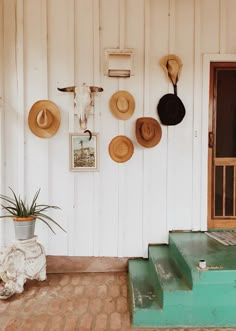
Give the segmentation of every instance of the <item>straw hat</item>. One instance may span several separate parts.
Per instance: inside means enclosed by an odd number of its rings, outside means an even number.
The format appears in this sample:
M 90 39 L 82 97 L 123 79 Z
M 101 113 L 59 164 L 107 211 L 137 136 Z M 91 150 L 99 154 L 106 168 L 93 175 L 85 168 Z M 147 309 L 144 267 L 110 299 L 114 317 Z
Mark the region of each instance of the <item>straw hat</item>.
M 30 129 L 33 133 L 39 137 L 44 138 L 48 138 L 54 135 L 57 131 L 60 125 L 61 115 L 60 117 L 60 112 L 56 104 L 51 101 L 47 100 L 40 100 L 36 102 L 35 102 L 31 108 L 28 117 L 28 124 Z
M 157 106 L 157 110 L 160 120 L 163 125 L 176 125 L 182 121 L 186 113 L 185 108 L 181 100 L 177 95 L 173 94 L 166 94 L 160 99 L 158 104 Z
M 182 68 L 183 65 L 181 60 L 178 56 L 173 54 L 170 54 L 165 56 L 160 60 L 160 64 L 164 70 L 167 76 L 171 81 L 172 83 L 176 85 L 179 79 Z
M 136 121 L 136 137 L 139 144 L 143 146 L 148 148 L 156 146 L 159 142 L 161 138 L 162 134 L 162 130 L 160 125 L 157 121 L 156 119 L 149 117 L 141 117 L 143 118 L 138 118 Z
M 132 156 L 134 151 L 134 147 L 132 142 L 128 137 L 120 135 L 121 136 L 116 136 L 116 137 L 112 139 L 109 145 L 109 153 L 112 159 L 117 162 L 122 163 L 128 161 Z
M 135 101 L 133 97 L 129 92 L 122 90 L 119 91 L 113 94 L 110 100 L 110 109 L 114 116 L 118 118 L 119 119 L 121 119 L 125 120 L 131 117 L 134 111 L 135 107 Z

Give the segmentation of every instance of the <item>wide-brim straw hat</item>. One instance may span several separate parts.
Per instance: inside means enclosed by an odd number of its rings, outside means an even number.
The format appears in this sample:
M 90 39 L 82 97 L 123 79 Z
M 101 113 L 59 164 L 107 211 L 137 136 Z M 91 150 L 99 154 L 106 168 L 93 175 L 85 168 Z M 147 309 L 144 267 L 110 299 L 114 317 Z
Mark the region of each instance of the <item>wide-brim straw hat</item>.
M 48 138 L 54 135 L 58 130 L 60 125 L 61 117 L 60 112 L 57 106 L 54 102 L 47 100 L 39 100 L 33 104 L 30 110 L 28 117 L 28 124 L 30 129 L 33 133 L 39 137 L 44 138 Z
M 177 84 L 178 81 L 181 73 L 182 67 L 183 65 L 181 60 L 180 57 L 174 54 L 170 54 L 161 58 L 160 63 L 161 66 L 164 70 L 167 76 L 171 81 L 173 84 Z
M 145 147 L 150 148 L 155 146 L 160 142 L 162 134 L 162 130 L 160 125 L 156 119 L 149 117 L 141 117 L 143 118 L 138 118 L 136 121 L 136 129 L 135 134 L 136 132 L 136 138 L 139 144 Z
M 110 99 L 109 106 L 110 104 L 110 109 L 114 116 L 119 119 L 126 120 L 132 116 L 134 112 L 135 108 L 135 102 L 134 98 L 128 91 L 120 90 L 112 95 Z
M 157 110 L 160 120 L 163 125 L 176 125 L 180 123 L 183 119 L 186 113 L 185 108 L 182 102 L 178 96 L 174 94 L 166 94 L 160 99 L 158 104 L 157 106 Z
M 134 151 L 134 147 L 132 142 L 128 137 L 121 135 L 119 135 L 112 139 L 109 145 L 109 153 L 112 159 L 117 162 L 120 163 L 122 163 L 128 161 L 132 156 Z

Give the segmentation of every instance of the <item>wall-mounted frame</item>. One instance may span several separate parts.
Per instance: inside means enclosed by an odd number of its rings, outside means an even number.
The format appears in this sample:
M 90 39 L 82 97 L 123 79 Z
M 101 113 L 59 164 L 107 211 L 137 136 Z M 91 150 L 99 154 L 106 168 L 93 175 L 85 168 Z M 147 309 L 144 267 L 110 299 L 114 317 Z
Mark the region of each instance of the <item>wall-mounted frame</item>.
M 125 78 L 129 78 L 130 76 L 134 75 L 134 67 L 133 69 L 134 63 L 133 65 L 134 59 L 134 49 L 105 49 L 105 64 L 104 68 L 105 70 L 104 74 L 108 76 L 109 77 Z
M 88 171 L 86 172 L 95 171 L 99 171 L 99 136 L 97 133 L 93 133 L 90 141 L 89 134 L 80 133 L 69 133 L 70 156 L 70 170 L 75 172 L 82 171 Z

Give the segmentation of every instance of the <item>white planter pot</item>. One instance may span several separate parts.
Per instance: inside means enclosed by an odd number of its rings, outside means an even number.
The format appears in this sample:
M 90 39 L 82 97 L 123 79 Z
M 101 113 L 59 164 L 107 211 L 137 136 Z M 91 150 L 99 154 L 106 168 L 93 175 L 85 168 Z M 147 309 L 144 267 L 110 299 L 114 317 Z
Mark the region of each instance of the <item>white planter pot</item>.
M 16 239 L 19 240 L 25 240 L 30 239 L 34 237 L 35 225 L 36 219 L 32 217 L 28 218 L 14 218 L 15 236 Z

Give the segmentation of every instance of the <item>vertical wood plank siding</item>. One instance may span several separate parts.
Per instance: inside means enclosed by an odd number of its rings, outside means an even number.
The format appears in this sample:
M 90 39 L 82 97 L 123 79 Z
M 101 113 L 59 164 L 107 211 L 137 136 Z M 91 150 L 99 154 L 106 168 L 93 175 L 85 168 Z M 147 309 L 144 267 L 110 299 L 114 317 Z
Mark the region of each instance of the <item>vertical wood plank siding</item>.
M 3 93 L 3 84 L 4 80 L 3 69 L 3 57 L 4 52 L 3 45 L 3 38 L 0 38 L 0 72 L 2 73 L 0 77 L 0 190 L 2 193 L 4 186 L 4 165 L 3 167 L 4 159 L 4 129 L 3 124 L 4 120 Z M 4 236 L 5 229 L 4 222 L 0 222 L 0 247 L 4 247 L 4 241 L 5 243 Z M 4 24 L 3 19 L 1 19 L 0 28 L 0 35 L 3 36 L 3 32 Z M 3 18 L 3 1 L 0 1 L 0 17 Z
M 148 243 L 167 243 L 169 230 L 205 230 L 207 222 L 206 208 L 207 202 L 201 198 L 206 197 L 207 183 L 207 163 L 201 159 L 206 156 L 207 115 L 208 111 L 207 94 L 208 84 L 203 82 L 206 77 L 203 59 L 205 54 L 232 54 L 236 52 L 235 21 L 236 1 L 230 0 L 29 0 L 0 0 L 0 60 L 1 78 L 0 82 L 1 138 L 1 193 L 8 193 L 8 185 L 23 195 L 31 196 L 40 187 L 42 200 L 62 207 L 53 215 L 67 230 L 67 234 L 58 231 L 55 237 L 43 225 L 37 224 L 36 231 L 48 254 L 55 255 L 98 256 L 147 256 Z M 69 172 L 69 132 L 79 132 L 78 121 L 73 116 L 73 94 L 59 92 L 56 88 L 84 83 L 103 87 L 104 91 L 95 96 L 94 114 L 90 115 L 88 129 L 99 133 L 100 163 L 99 172 Z M 178 95 L 186 107 L 186 116 L 180 124 L 174 127 L 162 126 L 162 139 L 156 147 L 147 149 L 138 144 L 135 135 L 135 124 L 137 117 L 148 116 L 158 119 L 157 106 L 159 100 L 165 93 L 173 93 L 173 88 L 159 64 L 161 57 L 173 52 L 182 58 L 183 67 L 178 86 Z M 28 114 L 33 103 L 41 99 L 49 99 L 57 104 L 61 112 L 61 125 L 57 134 L 49 139 L 40 138 L 32 134 L 28 126 Z M 104 74 L 105 62 L 104 52 L 106 48 L 120 48 L 131 48 L 135 49 L 134 66 L 134 75 L 129 78 L 109 78 Z M 110 113 L 109 98 L 119 89 L 127 90 L 134 96 L 136 105 L 134 115 L 127 121 L 118 120 Z M 115 163 L 109 156 L 108 147 L 113 137 L 123 134 L 129 137 L 134 143 L 134 156 L 124 164 Z M 11 222 L 2 221 L 0 245 L 10 243 L 14 236 Z

